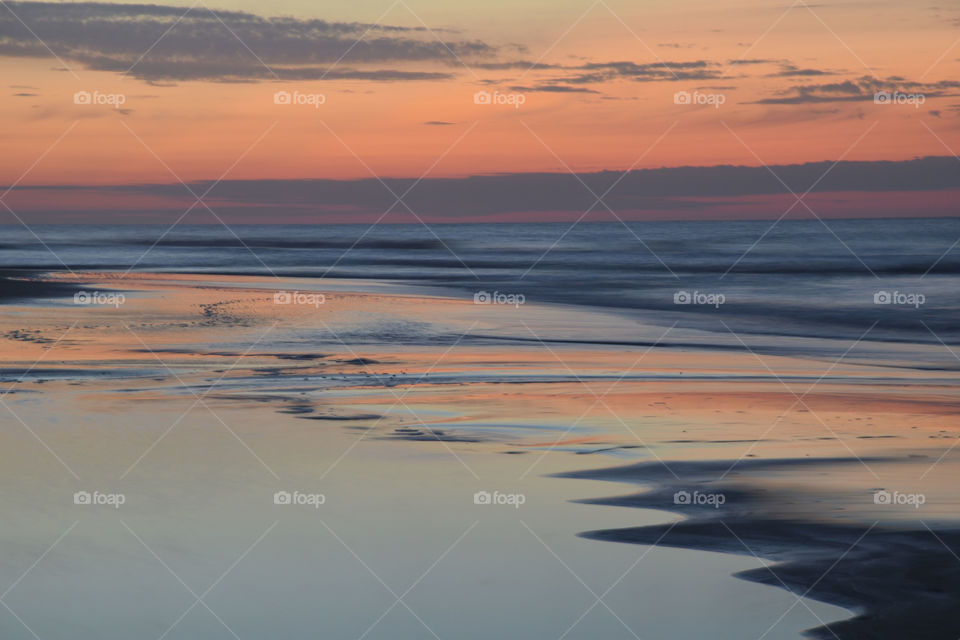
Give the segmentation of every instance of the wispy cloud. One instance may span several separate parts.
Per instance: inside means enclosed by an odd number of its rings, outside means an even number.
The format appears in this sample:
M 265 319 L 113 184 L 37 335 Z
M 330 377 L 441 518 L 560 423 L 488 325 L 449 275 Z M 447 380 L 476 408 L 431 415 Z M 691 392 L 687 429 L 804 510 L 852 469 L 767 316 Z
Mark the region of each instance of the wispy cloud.
M 616 79 L 624 79 L 642 82 L 719 79 L 724 76 L 723 70 L 718 63 L 705 60 L 694 61 L 669 61 L 639 64 L 631 61 L 621 61 L 594 63 L 588 63 L 571 68 L 580 72 L 563 79 L 570 83 L 589 83 L 604 82 Z
M 239 11 L 216 11 L 198 7 L 186 11 L 182 8 L 143 4 L 8 2 L 9 11 L 0 11 L 0 56 L 49 57 L 48 46 L 57 56 L 95 70 L 123 72 L 148 80 L 198 80 L 231 81 L 279 77 L 284 79 L 351 78 L 380 81 L 442 79 L 450 74 L 434 71 L 381 69 L 368 66 L 402 63 L 451 63 L 458 58 L 492 57 L 498 49 L 479 40 L 454 40 L 442 42 L 424 28 L 279 17 L 267 18 Z M 29 25 L 43 43 L 39 41 L 19 20 Z M 343 67 L 329 68 L 342 59 Z
M 801 77 L 824 76 L 836 75 L 835 72 L 812 68 L 801 68 L 791 63 L 781 63 L 779 71 L 769 74 L 768 77 Z
M 512 91 L 525 92 L 569 93 L 585 93 L 596 94 L 601 92 L 586 87 L 572 86 L 560 84 L 541 84 L 530 86 L 517 85 L 509 87 Z
M 898 76 L 882 79 L 871 76 L 863 76 L 857 79 L 823 84 L 797 85 L 784 90 L 774 97 L 759 99 L 748 104 L 790 105 L 819 103 L 872 101 L 876 93 L 883 91 L 891 92 L 896 91 L 922 94 L 928 98 L 950 96 L 956 95 L 960 87 L 960 82 L 949 80 L 929 83 L 910 81 Z

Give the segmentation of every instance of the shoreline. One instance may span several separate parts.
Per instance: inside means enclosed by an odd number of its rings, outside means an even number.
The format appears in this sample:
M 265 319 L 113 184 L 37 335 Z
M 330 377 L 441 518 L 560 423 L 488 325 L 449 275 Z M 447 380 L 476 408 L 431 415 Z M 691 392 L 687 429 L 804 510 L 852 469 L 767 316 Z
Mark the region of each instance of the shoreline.
M 846 354 L 845 359 L 867 365 L 917 371 L 960 372 L 960 364 L 933 335 L 922 336 L 926 341 L 918 341 L 917 336 L 863 335 L 858 338 L 799 332 L 773 333 L 744 329 L 705 329 L 699 319 L 687 323 L 683 314 L 661 309 L 597 305 L 584 300 L 562 301 L 548 297 L 542 300 L 528 299 L 525 306 L 553 311 L 572 317 L 603 318 L 603 329 L 585 337 L 582 331 L 550 336 L 518 332 L 511 334 L 472 334 L 471 338 L 536 345 L 542 340 L 552 345 L 621 348 L 695 349 L 735 353 L 747 348 L 754 354 L 767 357 L 800 358 L 831 362 L 855 342 L 856 352 Z M 400 278 L 319 276 L 293 271 L 270 274 L 216 269 L 208 271 L 122 271 L 84 270 L 79 267 L 72 272 L 60 268 L 28 269 L 0 268 L 0 304 L 35 299 L 68 298 L 85 285 L 97 284 L 111 288 L 126 282 L 134 292 L 151 280 L 154 290 L 158 285 L 260 288 L 265 291 L 304 286 L 306 291 L 428 299 L 454 303 L 471 303 L 472 289 L 461 284 L 445 284 Z M 482 305 L 471 307 L 483 314 Z
M 569 335 L 630 335 L 661 330 L 635 325 L 614 314 L 555 305 L 475 305 L 471 300 L 418 295 L 383 284 L 373 290 L 353 291 L 345 280 L 324 282 L 177 274 L 82 273 L 83 284 L 111 290 L 123 279 L 126 302 L 117 306 L 5 303 L 0 329 L 4 347 L 0 371 L 11 378 L 12 400 L 21 393 L 73 402 L 91 415 L 141 401 L 159 409 L 202 392 L 218 410 L 239 410 L 315 444 L 354 436 L 387 446 L 419 447 L 425 454 L 530 459 L 528 474 L 543 457 L 587 454 L 640 460 L 639 464 L 550 474 L 554 476 L 648 485 L 644 494 L 577 501 L 605 506 L 628 506 L 693 516 L 676 524 L 586 530 L 582 538 L 618 542 L 661 546 L 758 556 L 778 562 L 773 568 L 741 571 L 736 576 L 848 608 L 854 617 L 809 631 L 815 638 L 948 638 L 939 630 L 959 622 L 952 612 L 960 590 L 960 564 L 944 545 L 960 547 L 952 480 L 957 472 L 956 456 L 948 456 L 960 434 L 953 426 L 960 413 L 949 369 L 895 368 L 884 362 L 837 362 L 829 367 L 817 359 L 772 355 L 761 360 L 746 350 L 651 340 L 623 344 L 570 340 Z M 871 494 L 879 488 L 921 491 L 930 499 L 922 512 L 873 510 Z M 323 305 L 276 304 L 277 284 L 292 284 L 325 294 Z M 723 508 L 680 507 L 672 502 L 676 490 L 723 492 Z M 75 278 L 62 275 L 32 276 L 60 292 Z M 859 535 L 880 520 L 863 541 L 826 572 Z M 908 627 L 917 612 L 929 617 L 930 629 Z M 409 412 L 394 409 L 397 393 L 408 394 Z M 919 516 L 944 542 L 917 525 Z

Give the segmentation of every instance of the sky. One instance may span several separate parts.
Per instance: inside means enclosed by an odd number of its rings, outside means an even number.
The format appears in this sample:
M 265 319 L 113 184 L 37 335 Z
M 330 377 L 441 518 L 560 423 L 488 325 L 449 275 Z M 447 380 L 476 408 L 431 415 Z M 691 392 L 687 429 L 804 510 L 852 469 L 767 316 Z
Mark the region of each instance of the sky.
M 497 221 L 905 216 L 956 216 L 960 178 L 960 4 L 926 2 L 778 0 L 484 0 L 361 0 L 345 3 L 192 0 L 166 3 L 14 2 L 0 1 L 0 64 L 3 70 L 0 221 L 7 222 L 324 222 Z

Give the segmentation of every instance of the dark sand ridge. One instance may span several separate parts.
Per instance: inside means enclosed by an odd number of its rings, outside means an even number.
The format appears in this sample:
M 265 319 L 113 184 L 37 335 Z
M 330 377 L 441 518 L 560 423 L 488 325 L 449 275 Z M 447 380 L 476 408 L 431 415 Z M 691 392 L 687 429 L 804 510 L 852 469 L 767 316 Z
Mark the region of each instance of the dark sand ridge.
M 775 561 L 772 566 L 736 573 L 739 578 L 783 588 L 797 595 L 845 607 L 856 613 L 852 618 L 806 631 L 808 638 L 844 640 L 955 640 L 960 634 L 960 527 L 940 528 L 918 520 L 901 524 L 879 524 L 876 519 L 846 520 L 826 511 L 831 499 L 766 484 L 762 478 L 771 474 L 796 472 L 818 474 L 862 464 L 858 459 L 809 459 L 743 460 L 722 480 L 717 480 L 733 465 L 733 460 L 667 462 L 668 468 L 658 461 L 598 470 L 567 473 L 561 477 L 585 478 L 641 484 L 652 488 L 641 494 L 583 501 L 588 503 L 664 510 L 684 514 L 687 519 L 661 525 L 584 532 L 580 535 L 591 539 L 742 554 Z M 726 500 L 723 506 L 675 504 L 675 491 L 723 494 Z M 824 516 L 817 519 L 794 505 L 823 503 Z M 863 461 L 872 464 L 897 463 L 896 458 L 872 458 Z M 770 612 L 772 628 L 779 622 L 776 612 Z
M 34 270 L 12 269 L 6 269 L 0 268 L 0 301 L 21 300 L 29 301 L 36 298 L 53 297 L 65 297 L 72 296 L 78 289 L 77 283 L 72 283 L 66 280 L 60 281 L 52 281 L 40 278 L 38 273 Z

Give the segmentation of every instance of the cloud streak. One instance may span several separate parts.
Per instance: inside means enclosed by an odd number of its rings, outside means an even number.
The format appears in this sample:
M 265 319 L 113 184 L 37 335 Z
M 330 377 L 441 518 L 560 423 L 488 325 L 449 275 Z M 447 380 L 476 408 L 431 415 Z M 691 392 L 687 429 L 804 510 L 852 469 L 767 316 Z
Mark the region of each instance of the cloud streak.
M 172 81 L 183 80 L 239 81 L 279 77 L 283 79 L 314 79 L 322 77 L 373 80 L 426 80 L 450 77 L 444 72 L 353 69 L 358 66 L 404 63 L 453 63 L 457 56 L 467 59 L 494 56 L 498 49 L 475 39 L 441 42 L 425 28 L 273 17 L 267 18 L 239 11 L 214 11 L 204 8 L 185 9 L 144 4 L 9 2 L 7 11 L 0 11 L 0 56 L 49 57 L 48 47 L 61 58 L 95 70 L 126 72 L 146 80 Z M 346 68 L 327 71 L 342 58 Z M 38 41 L 20 21 L 26 23 L 43 42 Z M 148 47 L 155 42 L 155 46 L 144 56 Z
M 784 90 L 777 96 L 753 101 L 746 104 L 788 105 L 843 102 L 873 101 L 875 93 L 883 91 L 922 94 L 928 98 L 959 95 L 960 82 L 950 80 L 928 83 L 910 81 L 898 76 L 881 79 L 871 76 L 863 76 L 857 79 L 822 84 L 797 85 Z

